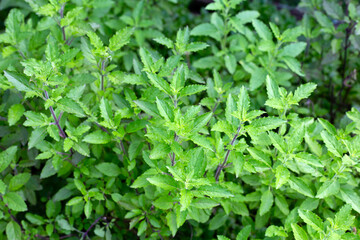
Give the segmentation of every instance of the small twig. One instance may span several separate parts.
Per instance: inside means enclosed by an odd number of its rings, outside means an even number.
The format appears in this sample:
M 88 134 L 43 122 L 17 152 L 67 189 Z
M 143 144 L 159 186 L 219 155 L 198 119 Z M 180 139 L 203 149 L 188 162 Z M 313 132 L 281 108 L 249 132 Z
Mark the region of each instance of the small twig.
M 106 59 L 103 59 L 101 63 L 101 68 L 100 72 L 101 76 L 101 90 L 104 90 L 104 84 L 105 76 L 103 72 L 105 71 L 106 65 Z
M 215 178 L 216 182 L 218 182 L 221 171 L 223 170 L 228 160 L 229 156 L 229 155 L 231 151 L 232 150 L 228 149 L 225 156 L 224 160 L 222 164 L 219 164 L 218 168 L 217 169 L 215 174 Z M 232 146 L 233 146 L 236 140 L 239 135 L 241 129 L 241 125 L 240 125 L 237 130 L 237 132 L 233 138 L 230 144 Z
M 212 111 L 212 116 L 214 116 L 214 114 L 221 100 L 221 95 L 216 101 L 215 106 L 214 104 L 214 108 L 213 106 L 211 113 Z M 210 123 L 211 119 L 212 118 L 210 118 L 206 125 L 208 127 Z
M 102 216 L 100 217 L 98 217 L 90 226 L 84 234 L 83 234 L 81 239 L 84 240 L 86 236 L 87 236 L 89 232 L 101 219 L 106 220 L 106 217 Z
M 64 12 L 65 4 L 63 4 L 60 9 L 59 12 L 61 20 L 63 17 L 64 19 Z M 67 42 L 66 39 L 65 27 L 61 27 L 63 41 L 65 41 L 65 44 Z M 61 23 L 58 24 L 61 26 Z
M 51 105 L 49 108 L 52 116 L 59 131 L 59 135 L 63 138 L 67 138 L 67 135 L 66 134 L 60 125 L 59 120 L 60 116 L 59 118 L 57 118 L 53 108 Z M 49 99 L 49 96 L 47 91 L 44 91 L 45 94 L 45 98 L 48 99 Z

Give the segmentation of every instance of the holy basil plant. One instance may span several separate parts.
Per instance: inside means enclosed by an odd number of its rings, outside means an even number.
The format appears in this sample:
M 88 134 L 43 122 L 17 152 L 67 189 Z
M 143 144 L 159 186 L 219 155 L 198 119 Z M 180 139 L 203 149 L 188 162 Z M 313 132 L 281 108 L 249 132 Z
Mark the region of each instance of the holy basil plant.
M 0 240 L 39 239 L 213 239 L 224 240 L 269 239 L 322 240 L 359 239 L 360 193 L 359 187 L 360 155 L 360 119 L 357 78 L 360 31 L 360 7 L 357 1 L 303 0 L 298 6 L 269 1 L 219 0 L 211 1 L 197 13 L 193 8 L 202 1 L 152 0 L 40 0 L 17 0 L 0 2 L 0 15 L 6 18 L 0 37 Z

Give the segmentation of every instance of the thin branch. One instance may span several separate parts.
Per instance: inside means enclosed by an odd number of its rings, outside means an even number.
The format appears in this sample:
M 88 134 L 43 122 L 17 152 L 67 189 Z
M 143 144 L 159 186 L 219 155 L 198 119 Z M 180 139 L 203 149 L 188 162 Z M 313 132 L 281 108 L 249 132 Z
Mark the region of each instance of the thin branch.
M 105 71 L 106 65 L 106 59 L 103 59 L 101 63 L 101 67 L 100 71 L 101 77 L 101 90 L 105 91 L 104 90 L 104 84 L 105 76 L 103 72 Z
M 61 28 L 62 36 L 64 42 L 65 40 L 65 44 L 67 42 L 66 39 L 65 27 L 61 27 L 61 23 L 59 23 L 59 24 Z M 65 4 L 63 4 L 60 9 L 59 12 L 61 20 L 63 17 L 64 19 L 64 12 Z
M 51 105 L 49 108 L 52 116 L 59 131 L 59 135 L 63 138 L 67 138 L 67 135 L 66 134 L 60 125 L 59 121 L 60 115 L 59 118 L 57 118 L 53 108 Z M 45 92 L 45 98 L 48 99 L 49 99 L 49 96 L 47 91 L 45 89 L 44 94 Z
M 223 170 L 226 165 L 227 162 L 231 151 L 232 150 L 228 149 L 225 156 L 223 163 L 219 165 L 216 171 L 215 176 L 215 180 L 218 182 L 221 171 Z M 241 129 L 241 125 L 237 128 L 237 132 L 233 138 L 230 144 L 232 146 L 233 146 L 236 140 L 239 135 Z
M 102 216 L 100 217 L 98 217 L 90 226 L 84 234 L 83 234 L 81 239 L 84 240 L 85 238 L 89 233 L 92 228 L 95 227 L 95 226 L 101 219 L 106 220 L 106 217 Z

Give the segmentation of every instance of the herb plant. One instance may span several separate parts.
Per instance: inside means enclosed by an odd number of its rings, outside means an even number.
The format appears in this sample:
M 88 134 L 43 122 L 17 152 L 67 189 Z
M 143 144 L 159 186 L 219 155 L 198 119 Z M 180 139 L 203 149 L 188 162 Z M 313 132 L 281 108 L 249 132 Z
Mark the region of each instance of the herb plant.
M 0 177 L 0 239 L 220 239 L 299 239 L 359 239 L 360 193 L 359 187 L 360 121 L 357 76 L 360 35 L 360 6 L 357 1 L 303 0 L 296 5 L 288 5 L 270 1 L 212 0 L 197 14 L 189 9 L 195 1 L 159 0 L 40 0 L 18 0 L 0 2 L 0 14 L 7 14 L 0 37 Z

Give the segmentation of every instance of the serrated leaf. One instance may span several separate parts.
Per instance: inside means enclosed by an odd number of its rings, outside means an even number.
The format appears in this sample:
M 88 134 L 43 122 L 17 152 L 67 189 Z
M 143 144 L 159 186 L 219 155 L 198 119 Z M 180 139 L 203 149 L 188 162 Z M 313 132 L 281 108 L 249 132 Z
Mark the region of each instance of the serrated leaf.
M 280 58 L 282 56 L 296 57 L 306 49 L 307 43 L 303 42 L 295 42 L 297 43 L 292 43 L 287 45 L 283 48 L 279 54 Z
M 297 102 L 302 101 L 300 100 L 304 99 L 308 98 L 315 89 L 316 89 L 317 85 L 313 83 L 309 83 L 301 85 L 295 90 L 294 95 L 294 100 Z
M 306 211 L 299 209 L 298 211 L 299 215 L 302 219 L 303 221 L 309 225 L 315 230 L 318 232 L 323 232 L 324 230 L 324 225 L 320 217 L 316 215 L 317 214 L 311 212 L 307 210 Z
M 296 59 L 292 57 L 286 56 L 282 57 L 281 60 L 283 60 L 290 69 L 291 70 L 300 76 L 305 76 L 301 69 L 301 65 L 299 61 Z
M 334 226 L 335 229 L 339 229 L 345 231 L 346 231 L 353 225 L 355 217 L 353 216 L 351 216 L 351 212 L 352 208 L 351 205 L 347 204 L 346 204 L 336 213 L 334 221 L 335 225 Z
M 134 31 L 134 29 L 130 28 L 126 27 L 128 28 L 124 28 L 116 32 L 115 35 L 112 36 L 109 41 L 109 47 L 111 51 L 116 51 L 123 47 L 124 45 L 128 44 L 132 35 Z
M 292 176 L 291 176 L 289 180 L 290 187 L 296 191 L 308 197 L 309 197 L 313 198 L 314 197 L 313 193 L 311 189 L 302 179 Z
M 25 111 L 25 109 L 23 105 L 21 104 L 14 104 L 9 108 L 8 115 L 8 120 L 9 126 L 15 125 L 16 123 L 22 116 Z
M 121 170 L 116 164 L 112 163 L 103 162 L 105 163 L 101 163 L 95 166 L 97 170 L 98 170 L 103 174 L 110 177 L 116 177 L 121 174 Z
M 198 42 L 194 42 L 189 44 L 186 46 L 186 51 L 189 52 L 195 52 L 200 51 L 208 47 L 209 45 L 205 43 Z
M 162 78 L 156 75 L 157 74 L 149 73 L 147 71 L 147 75 L 153 85 L 160 90 L 169 95 L 171 95 L 171 91 L 169 83 Z
M 15 160 L 17 150 L 17 146 L 12 146 L 8 148 L 0 153 L 0 174 L 3 171 L 9 166 L 11 162 Z
M 38 128 L 32 131 L 32 132 L 29 139 L 28 144 L 28 149 L 30 149 L 32 148 L 42 141 L 43 141 L 47 134 L 46 128 L 42 127 L 43 128 Z
M 301 228 L 301 227 L 294 223 L 292 223 L 291 226 L 295 239 L 296 240 L 308 240 L 308 237 L 306 231 Z
M 12 84 L 17 90 L 21 91 L 28 92 L 32 90 L 30 86 L 30 84 L 28 78 L 24 76 L 14 72 L 8 71 L 4 71 L 4 75 L 8 80 L 8 81 L 12 83 Z
M 338 193 L 340 189 L 340 185 L 337 179 L 332 179 L 332 180 L 324 182 L 318 190 L 316 197 L 321 199 L 324 198 L 334 195 Z
M 100 130 L 95 131 L 85 136 L 83 139 L 84 142 L 92 144 L 105 144 L 109 142 L 110 142 L 111 138 L 107 133 Z
M 180 96 L 182 97 L 196 94 L 197 93 L 201 92 L 207 89 L 207 87 L 203 85 L 192 84 L 194 85 L 189 85 L 183 88 L 180 92 Z
M 9 190 L 11 191 L 15 191 L 19 189 L 29 181 L 31 177 L 31 174 L 29 173 L 19 173 L 11 178 L 9 184 Z
M 271 191 L 272 190 L 267 190 L 262 194 L 260 207 L 259 208 L 259 212 L 260 216 L 262 216 L 268 212 L 271 208 L 273 204 L 274 198 L 273 200 L 273 195 Z
M 342 150 L 341 143 L 337 140 L 335 136 L 334 136 L 328 132 L 324 130 L 321 132 L 321 136 L 329 152 L 330 151 L 332 153 L 337 157 L 342 157 L 343 152 Z
M 19 225 L 19 224 L 14 221 L 9 221 L 6 226 L 6 238 L 9 240 L 17 240 L 22 239 L 22 234 L 21 229 Z
M 4 203 L 8 205 L 9 209 L 14 210 L 12 211 L 22 212 L 27 211 L 27 206 L 25 202 L 21 196 L 14 192 L 7 192 L 3 197 Z
M 177 188 L 178 187 L 176 182 L 171 176 L 167 175 L 158 175 L 147 178 L 147 179 L 150 183 L 165 190 L 173 190 Z
M 356 192 L 352 189 L 346 188 L 341 188 L 340 191 L 341 198 L 347 203 L 351 205 L 353 209 L 359 213 L 360 213 L 360 198 Z
M 276 189 L 278 189 L 283 185 L 287 183 L 290 177 L 290 172 L 287 168 L 282 165 L 280 165 L 276 168 L 275 172 L 276 180 Z
M 170 49 L 173 48 L 173 41 L 171 39 L 164 37 L 157 37 L 159 38 L 155 38 L 154 41 L 160 44 L 165 46 Z
M 272 34 L 269 28 L 261 21 L 257 19 L 253 19 L 252 22 L 253 26 L 260 37 L 261 38 L 265 40 L 272 40 Z

